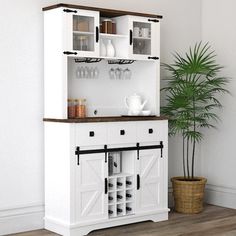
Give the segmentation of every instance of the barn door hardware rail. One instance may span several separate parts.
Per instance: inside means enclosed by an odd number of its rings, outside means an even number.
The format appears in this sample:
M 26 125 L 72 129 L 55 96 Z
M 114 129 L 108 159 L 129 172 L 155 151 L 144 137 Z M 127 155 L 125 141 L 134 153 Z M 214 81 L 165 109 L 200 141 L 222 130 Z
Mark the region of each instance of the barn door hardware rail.
M 149 22 L 153 22 L 158 23 L 160 21 L 156 19 L 148 19 Z
M 107 148 L 106 144 L 103 149 L 97 149 L 85 150 L 81 150 L 80 147 L 76 147 L 75 155 L 79 158 L 78 159 L 77 164 L 79 165 L 80 162 L 79 161 L 80 155 L 92 154 L 101 153 L 115 152 L 130 151 L 137 151 L 138 155 L 140 150 L 141 150 L 160 149 L 161 151 L 161 159 L 163 156 L 163 147 L 164 149 L 163 141 L 161 141 L 159 145 L 153 145 L 143 146 L 139 146 L 139 144 L 138 144 L 135 146 L 127 147 L 111 148 Z

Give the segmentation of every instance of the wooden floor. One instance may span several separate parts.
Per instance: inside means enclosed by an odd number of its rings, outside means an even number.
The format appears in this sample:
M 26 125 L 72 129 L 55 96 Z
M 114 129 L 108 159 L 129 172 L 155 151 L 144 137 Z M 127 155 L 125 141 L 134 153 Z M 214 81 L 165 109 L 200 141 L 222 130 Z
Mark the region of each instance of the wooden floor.
M 174 213 L 170 213 L 168 221 L 164 222 L 155 223 L 151 222 L 146 222 L 117 227 L 101 230 L 95 231 L 89 234 L 89 236 L 220 236 L 218 235 L 227 236 L 236 236 L 236 210 L 218 207 L 217 206 L 207 205 L 204 211 L 200 214 L 193 215 L 189 215 Z M 19 236 L 54 236 L 58 235 L 45 230 L 38 230 L 25 233 L 17 234 L 13 234 Z

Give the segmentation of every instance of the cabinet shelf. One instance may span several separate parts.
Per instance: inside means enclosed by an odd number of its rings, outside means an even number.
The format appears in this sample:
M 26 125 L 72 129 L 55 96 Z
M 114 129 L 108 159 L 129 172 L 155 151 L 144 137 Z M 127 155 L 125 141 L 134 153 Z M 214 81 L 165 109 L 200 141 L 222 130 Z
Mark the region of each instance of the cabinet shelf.
M 93 36 L 94 34 L 94 32 L 90 32 L 80 31 L 73 31 L 74 34 L 79 35 L 89 36 Z
M 128 38 L 128 35 L 114 34 L 112 34 L 100 33 L 101 38 L 105 38 L 109 39 L 110 37 L 110 39 L 123 38 Z
M 133 37 L 133 39 L 138 40 L 151 40 L 151 38 L 149 37 Z

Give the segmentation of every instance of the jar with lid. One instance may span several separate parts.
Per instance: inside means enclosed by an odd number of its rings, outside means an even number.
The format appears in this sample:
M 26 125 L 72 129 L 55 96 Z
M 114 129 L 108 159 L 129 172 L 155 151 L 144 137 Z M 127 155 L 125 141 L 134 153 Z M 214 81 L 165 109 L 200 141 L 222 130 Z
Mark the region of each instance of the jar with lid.
M 76 102 L 76 118 L 85 118 L 86 116 L 86 99 L 77 99 Z
M 67 108 L 68 112 L 68 118 L 71 119 L 76 117 L 76 112 L 75 101 L 72 99 L 68 99 L 68 106 L 67 104 L 68 110 Z
M 102 27 L 103 33 L 112 34 L 112 20 L 110 19 L 104 19 L 102 22 Z

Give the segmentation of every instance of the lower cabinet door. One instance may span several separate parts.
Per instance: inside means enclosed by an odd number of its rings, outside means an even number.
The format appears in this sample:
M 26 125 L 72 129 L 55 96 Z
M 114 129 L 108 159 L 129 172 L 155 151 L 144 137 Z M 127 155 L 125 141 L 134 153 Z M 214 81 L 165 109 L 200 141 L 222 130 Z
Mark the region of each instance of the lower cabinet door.
M 105 154 L 103 153 L 101 154 L 94 154 L 80 155 L 80 162 L 77 166 L 76 173 L 76 221 L 82 221 L 108 219 L 108 199 L 106 191 L 105 184 L 107 180 L 108 175 L 107 164 L 105 161 Z
M 136 171 L 137 175 L 137 181 L 136 202 L 136 212 L 138 213 L 157 210 L 161 208 L 163 196 L 163 159 L 161 158 L 161 154 L 159 149 L 153 149 L 151 150 L 141 150 L 139 154 L 139 160 L 137 160 L 137 167 Z

